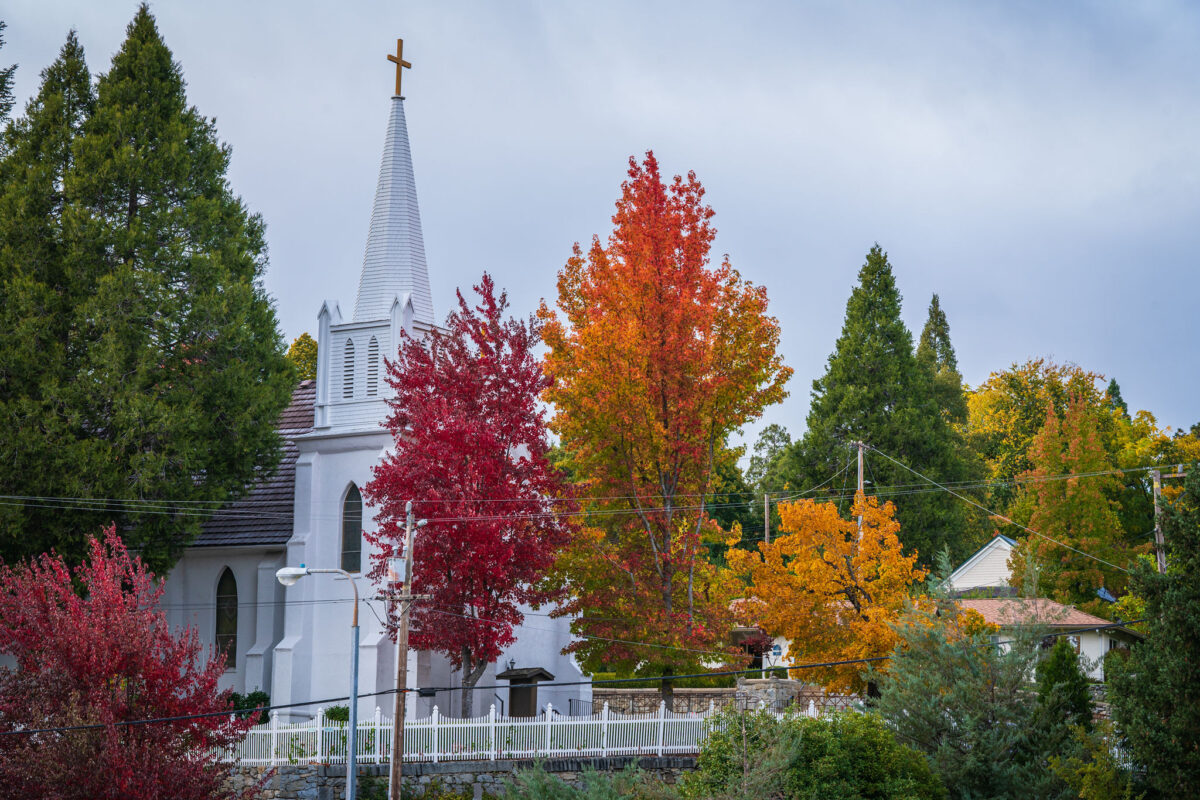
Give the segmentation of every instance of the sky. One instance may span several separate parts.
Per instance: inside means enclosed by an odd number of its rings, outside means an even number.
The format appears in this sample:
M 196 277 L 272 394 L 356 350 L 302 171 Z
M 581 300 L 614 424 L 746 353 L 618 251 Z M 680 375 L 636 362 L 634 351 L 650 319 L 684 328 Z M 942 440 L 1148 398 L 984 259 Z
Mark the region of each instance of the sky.
M 793 377 L 788 398 L 745 429 L 749 440 L 768 422 L 802 433 L 813 380 L 821 375 L 841 329 L 847 299 L 869 248 L 877 242 L 889 253 L 913 337 L 919 336 L 931 294 L 939 293 L 965 380 L 975 387 L 993 371 L 1039 356 L 1117 378 L 1130 408 L 1151 410 L 1162 425 L 1187 427 L 1200 420 L 1197 292 L 1200 282 L 1200 4 L 1097 2 L 854 3 L 850 2 L 350 2 L 157 0 L 150 7 L 188 82 L 188 97 L 232 148 L 231 186 L 266 222 L 271 261 L 265 277 L 286 340 L 316 329 L 316 313 L 326 297 L 353 309 L 395 74 L 386 57 L 404 39 L 406 107 L 435 311 L 440 318 L 485 269 L 509 292 L 515 312 L 525 315 L 547 298 L 574 242 L 607 235 L 628 159 L 653 149 L 666 173 L 696 172 L 716 213 L 715 260 L 725 253 L 748 281 L 766 286 Z M 106 70 L 137 4 L 107 0 L 10 0 L 0 12 L 8 27 L 0 64 L 16 63 L 19 111 L 73 27 L 95 74 Z

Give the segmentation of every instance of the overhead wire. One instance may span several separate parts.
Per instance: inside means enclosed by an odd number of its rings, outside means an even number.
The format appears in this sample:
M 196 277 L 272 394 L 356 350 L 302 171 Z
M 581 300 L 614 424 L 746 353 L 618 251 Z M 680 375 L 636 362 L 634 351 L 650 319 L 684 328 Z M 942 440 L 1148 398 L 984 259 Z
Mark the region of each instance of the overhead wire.
M 29 735 L 105 729 L 194 720 L 207 718 L 249 716 L 277 710 L 334 704 L 349 701 L 349 695 L 344 695 L 325 699 L 259 706 L 245 709 L 229 709 L 191 714 L 64 726 L 0 730 L 0 736 Z M 747 674 L 760 674 L 764 671 L 817 669 L 871 663 L 891 659 L 890 655 L 738 670 L 723 670 L 679 675 L 564 681 L 538 682 L 539 688 L 655 682 L 733 676 Z M 463 686 L 428 687 L 381 690 L 357 694 L 357 699 L 361 699 L 395 694 L 400 691 L 425 696 L 464 690 Z M 1045 638 L 1053 638 L 1087 632 L 1127 627 L 1147 621 L 1142 619 L 1045 633 Z M 482 691 L 511 688 L 511 685 L 494 684 L 469 687 L 472 691 Z M 996 647 L 1003 643 L 987 642 L 979 647 Z
M 1004 521 L 1029 533 L 1078 554 L 1126 573 L 1132 572 L 1128 569 L 1055 539 L 1020 523 L 1014 521 L 1008 517 L 985 506 L 978 502 L 943 485 L 885 453 L 868 443 L 867 447 L 890 461 L 956 497 L 974 506 L 988 514 Z

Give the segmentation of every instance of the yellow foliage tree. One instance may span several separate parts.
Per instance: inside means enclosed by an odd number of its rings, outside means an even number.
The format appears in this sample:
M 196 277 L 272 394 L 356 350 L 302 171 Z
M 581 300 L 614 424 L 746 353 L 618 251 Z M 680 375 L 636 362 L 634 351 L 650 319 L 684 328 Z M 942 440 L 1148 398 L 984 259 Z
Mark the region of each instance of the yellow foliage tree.
M 833 504 L 803 500 L 779 505 L 782 535 L 772 542 L 759 544 L 758 552 L 731 549 L 727 555 L 732 569 L 750 582 L 746 593 L 756 614 L 755 622 L 770 634 L 788 638 L 791 664 L 799 664 L 869 658 L 888 655 L 899 639 L 893 627 L 903 613 L 913 585 L 923 581 L 927 573 L 916 566 L 917 553 L 905 556 L 893 505 L 857 495 L 852 514 L 862 517 L 861 535 L 857 519 L 843 519 Z M 830 690 L 862 692 L 865 664 L 852 664 L 793 673 L 794 677 L 820 682 Z

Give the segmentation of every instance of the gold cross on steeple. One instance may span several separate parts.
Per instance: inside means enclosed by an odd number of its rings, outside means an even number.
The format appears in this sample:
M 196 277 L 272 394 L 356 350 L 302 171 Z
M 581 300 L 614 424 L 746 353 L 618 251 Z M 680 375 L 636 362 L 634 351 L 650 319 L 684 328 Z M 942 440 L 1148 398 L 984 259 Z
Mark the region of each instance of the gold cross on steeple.
M 401 96 L 401 90 L 402 68 L 411 68 L 411 63 L 403 59 L 403 39 L 397 39 L 397 53 L 394 55 L 389 54 L 386 59 L 396 64 L 396 81 L 395 92 L 396 96 Z

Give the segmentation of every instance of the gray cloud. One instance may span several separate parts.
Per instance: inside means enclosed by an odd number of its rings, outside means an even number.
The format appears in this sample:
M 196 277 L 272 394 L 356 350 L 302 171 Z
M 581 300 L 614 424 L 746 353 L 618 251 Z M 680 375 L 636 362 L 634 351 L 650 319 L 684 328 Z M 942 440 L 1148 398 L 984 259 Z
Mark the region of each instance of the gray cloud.
M 878 240 L 893 257 L 910 327 L 919 332 L 930 293 L 941 293 L 966 379 L 974 384 L 1011 362 L 1045 354 L 1117 377 L 1131 405 L 1152 409 L 1166 425 L 1197 422 L 1196 252 L 1200 249 L 1200 62 L 1200 11 L 1186 3 L 1133 4 L 551 3 L 187 3 L 180 0 L 152 6 L 165 37 L 185 69 L 191 99 L 235 148 L 231 182 L 268 223 L 272 265 L 266 280 L 288 338 L 312 328 L 323 297 L 353 304 L 393 77 L 385 56 L 401 35 L 414 68 L 405 77 L 405 93 L 436 308 L 444 315 L 454 294 L 488 268 L 524 313 L 548 296 L 572 242 L 605 233 L 628 156 L 653 148 L 669 171 L 696 170 L 717 213 L 718 246 L 749 279 L 766 285 L 783 326 L 785 357 L 796 370 L 791 398 L 766 418 L 802 430 L 811 379 L 819 375 L 840 329 L 844 304 L 868 246 Z M 4 11 L 9 40 L 0 61 L 20 61 L 18 91 L 27 97 L 71 25 L 77 28 L 94 71 L 105 69 L 135 5 L 29 2 Z

